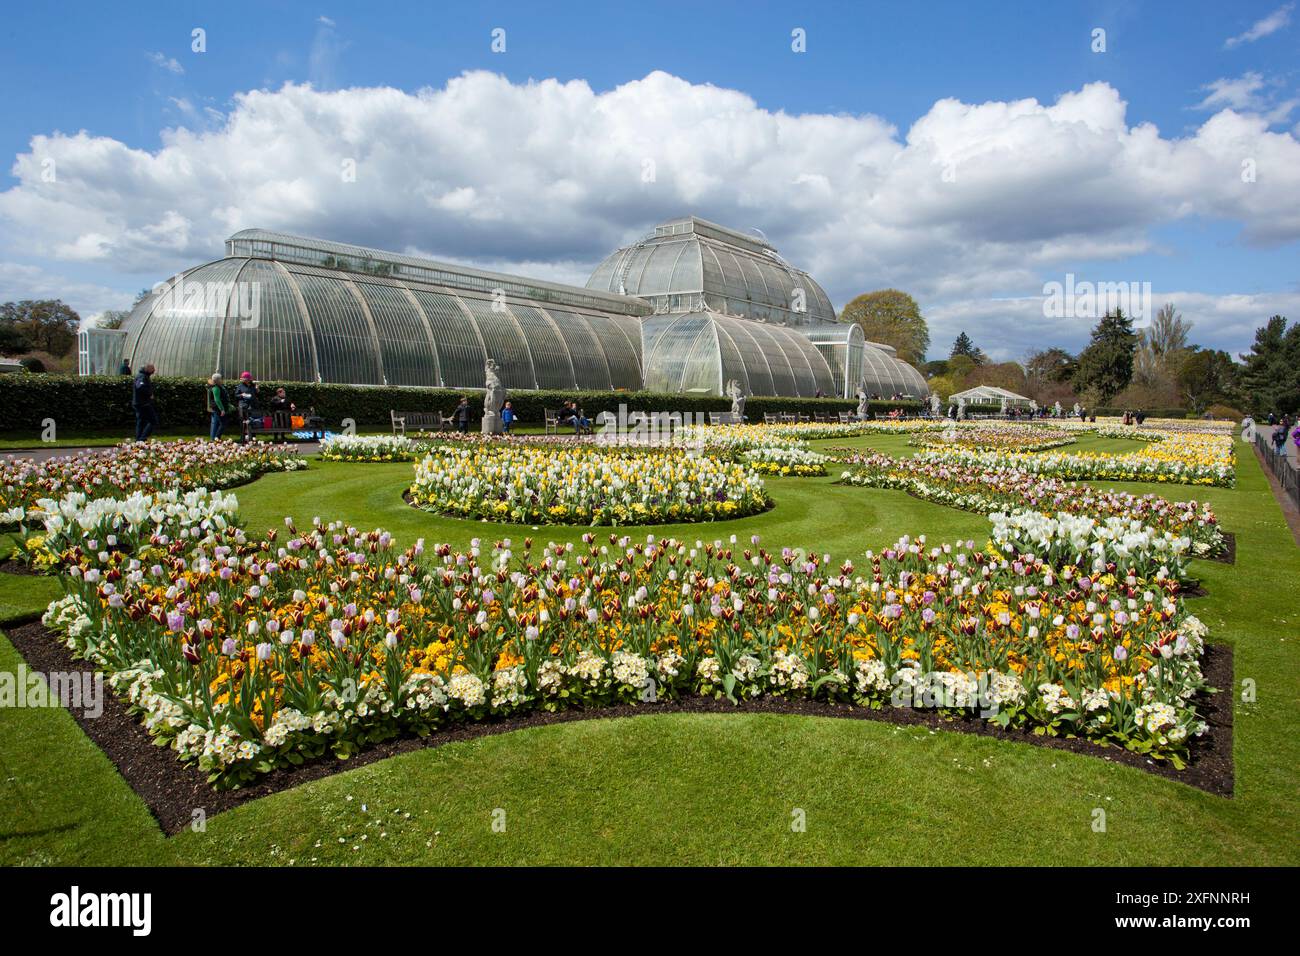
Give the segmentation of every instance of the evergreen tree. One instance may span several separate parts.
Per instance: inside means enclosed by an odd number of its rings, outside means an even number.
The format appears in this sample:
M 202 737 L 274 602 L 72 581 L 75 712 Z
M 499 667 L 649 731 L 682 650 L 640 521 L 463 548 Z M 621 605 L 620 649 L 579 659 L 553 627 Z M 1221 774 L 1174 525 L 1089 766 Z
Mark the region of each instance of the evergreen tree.
M 1240 375 L 1240 387 L 1250 412 L 1259 417 L 1273 412 L 1288 413 L 1300 410 L 1300 321 L 1288 327 L 1287 319 L 1279 315 L 1273 315 L 1264 327 L 1257 329 L 1250 353 L 1240 356 L 1246 364 Z
M 1074 384 L 1077 390 L 1090 396 L 1095 404 L 1103 405 L 1128 386 L 1133 376 L 1134 356 L 1137 345 L 1137 336 L 1133 330 L 1132 320 L 1118 308 L 1112 313 L 1107 313 L 1092 331 L 1090 343 L 1078 357 L 1078 367 L 1074 376 Z
M 954 342 L 949 357 L 965 356 L 971 359 L 975 365 L 983 365 L 987 359 L 986 355 L 974 345 L 973 341 L 966 332 L 962 331 Z

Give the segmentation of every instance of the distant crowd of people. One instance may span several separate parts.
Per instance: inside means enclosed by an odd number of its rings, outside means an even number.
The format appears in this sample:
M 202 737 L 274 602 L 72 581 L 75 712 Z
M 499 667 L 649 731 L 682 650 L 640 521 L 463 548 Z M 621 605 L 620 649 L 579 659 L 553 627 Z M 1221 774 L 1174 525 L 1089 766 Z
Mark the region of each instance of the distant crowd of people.
M 1300 468 L 1300 422 L 1289 413 L 1279 414 L 1275 412 L 1268 415 L 1268 424 L 1273 427 L 1271 438 L 1274 454 L 1278 456 L 1286 456 L 1286 439 L 1291 438 L 1296 448 L 1296 465 Z

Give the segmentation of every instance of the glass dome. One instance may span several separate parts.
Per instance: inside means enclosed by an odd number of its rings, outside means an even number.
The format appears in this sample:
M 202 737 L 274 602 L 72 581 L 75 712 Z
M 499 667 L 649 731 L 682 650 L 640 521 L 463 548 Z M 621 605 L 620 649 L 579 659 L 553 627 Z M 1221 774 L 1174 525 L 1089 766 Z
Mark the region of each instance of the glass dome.
M 763 320 L 770 323 L 803 326 L 835 321 L 835 312 L 824 290 L 806 273 L 787 264 L 767 241 L 692 216 L 660 224 L 652 234 L 613 253 L 598 266 L 587 283 L 588 289 L 643 298 L 659 312 L 703 310 Z

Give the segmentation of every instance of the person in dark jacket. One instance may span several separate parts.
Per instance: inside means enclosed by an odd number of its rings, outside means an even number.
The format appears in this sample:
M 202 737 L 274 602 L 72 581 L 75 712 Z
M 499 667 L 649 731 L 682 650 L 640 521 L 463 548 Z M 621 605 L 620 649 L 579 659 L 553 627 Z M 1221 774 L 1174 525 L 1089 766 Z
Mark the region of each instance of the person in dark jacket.
M 257 387 L 250 372 L 244 370 L 240 377 L 240 381 L 235 390 L 235 399 L 241 425 L 241 442 L 251 441 L 251 423 L 257 398 Z
M 230 412 L 230 404 L 226 394 L 222 376 L 218 373 L 214 373 L 210 378 L 207 385 L 206 406 L 210 416 L 210 440 L 215 441 L 221 436 L 224 430 L 225 420 Z
M 468 432 L 470 419 L 470 408 L 468 399 L 463 396 L 455 409 L 452 416 L 458 432 Z
M 151 435 L 159 420 L 154 400 L 154 391 L 151 379 L 156 367 L 151 363 L 142 367 L 135 377 L 133 383 L 132 404 L 136 420 L 136 441 L 144 441 Z
M 119 375 L 130 376 L 132 373 L 129 361 L 124 358 L 121 363 L 118 370 Z
M 285 388 L 279 387 L 268 403 L 272 419 L 273 435 L 278 435 L 282 440 L 286 433 L 292 431 L 292 422 L 293 414 L 296 410 L 296 405 L 288 399 Z

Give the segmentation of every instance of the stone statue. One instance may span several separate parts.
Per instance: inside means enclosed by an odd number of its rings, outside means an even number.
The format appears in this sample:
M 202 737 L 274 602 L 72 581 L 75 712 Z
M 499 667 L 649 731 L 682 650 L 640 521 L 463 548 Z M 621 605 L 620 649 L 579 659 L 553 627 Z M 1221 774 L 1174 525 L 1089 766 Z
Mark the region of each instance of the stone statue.
M 1037 417 L 1039 408 L 1038 404 L 1035 400 L 1031 400 L 1030 405 L 1031 417 Z
M 738 380 L 733 379 L 727 382 L 726 393 L 732 402 L 731 410 L 732 420 L 736 423 L 742 423 L 744 419 L 744 410 L 746 399 L 744 391 Z
M 858 403 L 856 414 L 857 419 L 866 421 L 868 415 L 868 408 L 869 398 L 865 388 L 865 382 L 860 382 L 857 387 L 856 396 Z
M 485 364 L 485 375 L 486 379 L 484 399 L 484 412 L 481 431 L 483 435 L 498 435 L 503 433 L 500 411 L 506 399 L 506 390 L 498 374 L 498 364 L 490 357 Z
M 966 416 L 966 399 L 963 397 L 959 397 L 957 407 L 957 420 L 964 420 Z
M 1006 396 L 1002 396 L 1000 402 L 1000 415 L 1005 418 L 1007 416 L 1008 406 L 1008 401 Z
M 930 398 L 930 408 L 932 417 L 937 418 L 940 416 L 941 406 L 941 402 L 937 393 L 932 392 Z
M 1073 416 L 1076 418 L 1082 418 L 1082 408 L 1079 402 L 1075 402 L 1073 406 Z
M 1058 399 L 1054 405 L 1054 417 L 1060 418 L 1062 414 L 1062 408 L 1061 404 Z

